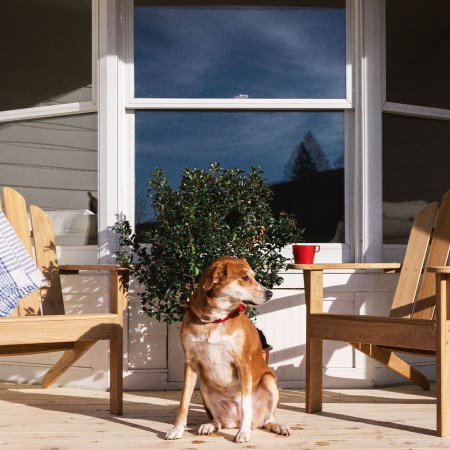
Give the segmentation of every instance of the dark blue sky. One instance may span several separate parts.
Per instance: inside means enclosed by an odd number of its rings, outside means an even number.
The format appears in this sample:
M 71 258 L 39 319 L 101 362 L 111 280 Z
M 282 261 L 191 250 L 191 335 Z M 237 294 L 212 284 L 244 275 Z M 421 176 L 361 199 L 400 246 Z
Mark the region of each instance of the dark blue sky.
M 251 98 L 345 98 L 345 8 L 210 7 L 139 7 L 135 7 L 135 96 L 146 98 L 233 98 L 239 95 L 247 95 Z
M 345 98 L 345 8 L 213 7 L 160 7 L 136 6 L 135 11 L 135 96 L 143 98 L 232 98 L 243 95 L 253 98 Z M 176 111 L 170 112 L 136 111 L 136 193 L 140 199 L 147 188 L 146 180 L 156 167 L 164 169 L 173 186 L 178 186 L 181 168 L 207 168 L 211 162 L 221 162 L 224 167 L 234 166 L 247 170 L 253 165 L 262 167 L 266 179 L 272 184 L 285 180 L 285 168 L 293 152 L 308 131 L 313 133 L 331 164 L 344 156 L 344 112 L 250 112 Z

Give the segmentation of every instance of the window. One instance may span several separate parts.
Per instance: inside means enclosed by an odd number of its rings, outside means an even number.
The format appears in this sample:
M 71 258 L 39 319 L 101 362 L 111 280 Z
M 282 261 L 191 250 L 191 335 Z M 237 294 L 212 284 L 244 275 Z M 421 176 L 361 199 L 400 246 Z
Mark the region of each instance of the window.
M 446 0 L 397 0 L 393 2 L 386 1 L 386 81 L 387 101 L 400 104 L 417 105 L 426 107 L 450 109 L 450 93 L 447 87 L 450 76 L 450 35 L 449 31 L 450 19 L 450 6 Z
M 0 50 L 3 62 L 7 62 L 7 70 L 0 71 L 0 83 L 2 87 L 2 94 L 0 100 L 0 111 L 14 110 L 39 106 L 88 101 L 92 100 L 92 17 L 90 0 L 61 0 L 57 2 L 51 2 L 40 0 L 14 0 L 2 3 L 2 13 L 0 17 L 0 27 L 7 38 L 1 39 Z
M 406 242 L 414 216 L 426 203 L 440 200 L 444 192 L 450 188 L 450 154 L 448 147 L 450 132 L 450 95 L 447 81 L 450 75 L 450 5 L 446 1 L 398 0 L 394 2 L 386 2 L 386 100 L 383 117 L 383 239 L 385 244 L 401 244 Z
M 135 221 L 138 228 L 145 227 L 153 216 L 149 206 L 143 198 L 147 189 L 146 180 L 157 167 L 164 168 L 172 186 L 177 187 L 181 168 L 207 168 L 211 162 L 219 162 L 225 167 L 238 167 L 246 171 L 252 166 L 260 166 L 275 195 L 273 204 L 274 212 L 282 209 L 296 215 L 300 226 L 305 227 L 305 239 L 310 242 L 343 242 L 344 204 L 344 182 L 345 110 L 350 108 L 346 45 L 346 13 L 344 1 L 326 1 L 315 7 L 304 1 L 269 2 L 261 1 L 237 2 L 156 2 L 138 0 L 134 7 L 134 78 L 133 97 L 127 106 L 135 112 Z
M 30 204 L 36 204 L 49 212 L 54 224 L 56 245 L 84 245 L 97 244 L 97 119 L 94 88 L 96 44 L 95 8 L 90 0 L 73 1 L 69 0 L 52 1 L 40 0 L 12 0 L 3 5 L 0 20 L 1 29 L 8 38 L 1 41 L 0 54 L 3 61 L 7 61 L 8 68 L 0 72 L 2 95 L 0 99 L 0 173 L 1 185 L 13 187 L 24 195 Z

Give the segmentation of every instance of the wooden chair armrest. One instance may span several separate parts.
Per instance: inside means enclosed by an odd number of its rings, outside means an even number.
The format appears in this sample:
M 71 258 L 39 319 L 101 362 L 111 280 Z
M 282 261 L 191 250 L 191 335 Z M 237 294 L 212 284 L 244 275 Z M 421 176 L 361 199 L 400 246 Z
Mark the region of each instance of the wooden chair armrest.
M 305 296 L 307 307 L 307 314 L 314 313 L 321 313 L 323 310 L 323 272 L 326 270 L 370 270 L 397 271 L 401 268 L 401 264 L 397 263 L 334 263 L 322 264 L 287 264 L 288 269 L 302 270 L 305 287 Z
M 450 266 L 430 266 L 432 267 L 428 267 L 427 270 L 428 272 L 435 273 L 450 274 Z
M 81 271 L 128 271 L 128 269 L 116 264 L 93 264 L 83 265 L 59 265 L 59 270 L 61 274 L 73 274 L 78 273 Z
M 109 272 L 110 287 L 109 285 L 110 293 L 109 297 L 110 299 L 110 312 L 116 314 L 123 312 L 127 306 L 128 300 L 129 270 L 119 265 L 113 264 L 96 264 L 92 265 L 60 265 L 59 268 L 60 273 L 65 275 L 76 274 L 80 273 L 82 271 L 94 271 L 96 272 L 105 271 Z
M 386 271 L 398 271 L 401 267 L 401 263 L 335 263 L 301 264 L 295 264 L 291 263 L 287 265 L 288 270 L 289 269 L 308 271 L 340 270 L 372 270 L 376 269 Z

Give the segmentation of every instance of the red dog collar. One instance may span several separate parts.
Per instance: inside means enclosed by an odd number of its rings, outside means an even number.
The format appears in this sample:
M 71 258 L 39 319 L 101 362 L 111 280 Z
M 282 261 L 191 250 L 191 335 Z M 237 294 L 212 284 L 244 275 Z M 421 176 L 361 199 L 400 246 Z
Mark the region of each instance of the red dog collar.
M 246 308 L 246 306 L 245 305 L 241 303 L 236 310 L 231 313 L 224 318 L 222 319 L 218 319 L 214 321 L 206 323 L 214 323 L 216 324 L 225 322 L 230 319 L 239 315 L 241 311 L 242 312 L 245 312 Z M 190 311 L 192 315 L 201 321 L 204 322 L 193 310 L 190 306 L 191 305 L 187 305 L 185 309 L 186 311 Z

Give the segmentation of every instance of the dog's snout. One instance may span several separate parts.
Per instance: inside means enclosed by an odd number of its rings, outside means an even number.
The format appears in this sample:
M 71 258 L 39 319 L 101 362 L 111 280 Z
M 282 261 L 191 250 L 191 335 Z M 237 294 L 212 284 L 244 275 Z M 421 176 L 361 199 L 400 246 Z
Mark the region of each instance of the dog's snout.
M 273 294 L 273 292 L 269 290 L 266 290 L 265 293 L 265 300 L 268 301 L 272 298 Z

